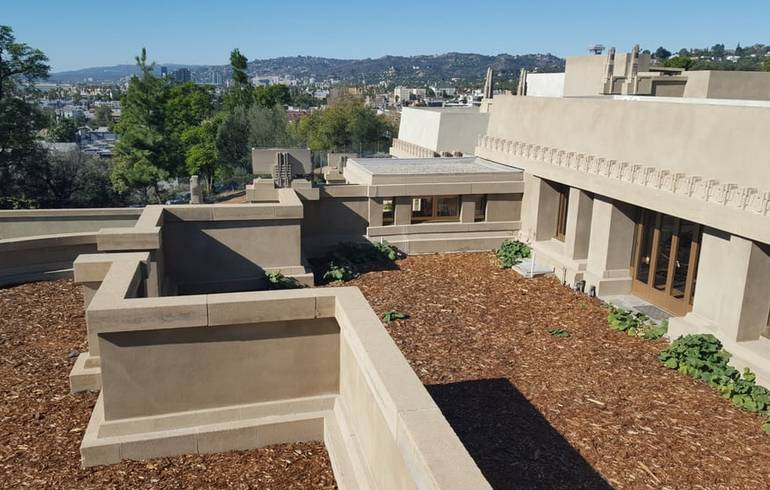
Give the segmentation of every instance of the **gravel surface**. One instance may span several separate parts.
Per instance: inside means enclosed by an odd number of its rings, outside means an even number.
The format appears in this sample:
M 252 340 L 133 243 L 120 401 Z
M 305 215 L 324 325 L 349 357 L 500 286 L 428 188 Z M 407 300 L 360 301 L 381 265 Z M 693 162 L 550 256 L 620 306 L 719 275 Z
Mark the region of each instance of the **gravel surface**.
M 336 488 L 327 452 L 322 443 L 283 444 L 255 450 L 200 456 L 186 456 L 120 464 L 87 469 L 80 469 L 79 445 L 97 394 L 70 395 L 67 377 L 78 352 L 86 350 L 83 300 L 79 290 L 69 280 L 29 284 L 0 290 L 0 488 L 82 489 L 86 488 L 177 489 L 206 488 L 315 489 Z
M 609 329 L 605 310 L 598 301 L 574 293 L 552 278 L 521 279 L 514 271 L 497 269 L 492 253 L 411 256 L 399 262 L 400 270 L 371 272 L 343 285 L 359 286 L 378 314 L 391 309 L 406 313 L 411 317 L 387 324 L 388 330 L 489 481 L 497 488 L 608 488 L 757 489 L 770 488 L 770 438 L 761 431 L 762 417 L 739 410 L 704 384 L 661 366 L 656 357 L 666 341 L 644 341 Z M 570 337 L 555 337 L 547 332 L 555 327 L 569 331 Z

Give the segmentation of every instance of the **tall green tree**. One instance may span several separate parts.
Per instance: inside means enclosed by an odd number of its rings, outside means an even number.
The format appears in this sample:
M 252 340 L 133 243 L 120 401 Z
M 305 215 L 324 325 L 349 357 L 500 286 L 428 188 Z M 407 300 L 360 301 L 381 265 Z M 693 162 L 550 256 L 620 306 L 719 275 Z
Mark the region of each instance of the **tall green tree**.
M 183 133 L 181 138 L 186 147 L 185 160 L 187 171 L 189 175 L 199 175 L 204 178 L 210 191 L 214 178 L 218 171 L 221 173 L 222 168 L 220 164 L 219 153 L 216 146 L 217 124 L 214 120 L 207 120 L 198 125 L 187 128 Z
M 94 125 L 98 127 L 113 127 L 112 114 L 112 110 L 109 106 L 105 105 L 101 105 L 96 107 L 94 121 Z
M 233 109 L 225 114 L 217 129 L 215 143 L 219 157 L 223 166 L 232 170 L 240 168 L 248 171 L 250 169 L 249 162 L 249 140 L 250 126 L 246 107 L 240 106 Z
M 75 142 L 76 138 L 77 126 L 75 120 L 71 118 L 60 117 L 54 119 L 49 129 L 48 136 L 49 141 L 56 142 Z
M 292 97 L 289 87 L 283 84 L 275 84 L 275 85 L 255 87 L 254 91 L 255 95 L 255 102 L 258 106 L 271 108 L 277 105 L 287 105 L 291 103 Z
M 148 64 L 146 51 L 144 47 L 136 60 L 140 73 L 132 78 L 122 101 L 122 111 L 121 118 L 115 128 L 120 138 L 115 146 L 115 164 L 111 178 L 115 190 L 121 194 L 134 189 L 141 189 L 147 198 L 151 197 L 159 203 L 161 199 L 158 183 L 169 177 L 176 160 L 170 153 L 174 146 L 169 144 L 165 118 L 165 95 L 164 82 L 152 73 L 154 64 Z
M 31 47 L 26 44 L 16 42 L 12 29 L 8 26 L 0 25 L 0 99 L 13 94 L 18 88 L 19 83 L 31 84 L 38 79 L 44 79 L 48 77 L 50 67 L 47 63 L 48 59 L 42 51 Z
M 254 102 L 254 94 L 253 87 L 249 81 L 247 70 L 248 61 L 246 56 L 240 53 L 239 49 L 234 49 L 230 55 L 230 62 L 232 74 L 232 85 L 226 90 L 224 103 L 226 110 L 231 111 L 238 107 L 242 107 L 249 108 Z
M 40 110 L 23 99 L 26 91 L 35 80 L 48 77 L 47 57 L 39 50 L 17 42 L 10 27 L 0 25 L 0 207 L 12 207 L 27 206 L 36 202 L 35 189 L 33 185 L 45 165 L 47 154 L 40 146 L 36 139 L 37 132 L 46 126 L 46 119 Z

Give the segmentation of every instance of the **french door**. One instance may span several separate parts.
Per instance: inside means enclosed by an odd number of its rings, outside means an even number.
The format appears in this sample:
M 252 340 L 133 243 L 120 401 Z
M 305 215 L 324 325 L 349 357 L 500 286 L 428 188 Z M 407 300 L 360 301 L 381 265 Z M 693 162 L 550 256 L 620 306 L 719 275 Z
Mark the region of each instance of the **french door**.
M 695 287 L 700 243 L 702 234 L 701 226 L 692 222 L 657 212 L 641 209 L 637 219 L 636 232 L 631 270 L 633 279 L 632 293 L 674 315 L 683 315 L 691 310 Z

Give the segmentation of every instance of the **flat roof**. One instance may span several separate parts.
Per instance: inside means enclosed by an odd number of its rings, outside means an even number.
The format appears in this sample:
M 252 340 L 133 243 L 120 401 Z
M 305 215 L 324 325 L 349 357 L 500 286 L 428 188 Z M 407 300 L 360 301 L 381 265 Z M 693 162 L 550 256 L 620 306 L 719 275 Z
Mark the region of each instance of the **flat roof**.
M 385 176 L 408 175 L 443 175 L 466 174 L 511 173 L 522 173 L 521 169 L 493 162 L 480 157 L 472 156 L 470 157 L 447 157 L 425 158 L 353 158 L 348 160 L 348 164 L 355 163 L 365 172 L 374 176 L 381 175 Z

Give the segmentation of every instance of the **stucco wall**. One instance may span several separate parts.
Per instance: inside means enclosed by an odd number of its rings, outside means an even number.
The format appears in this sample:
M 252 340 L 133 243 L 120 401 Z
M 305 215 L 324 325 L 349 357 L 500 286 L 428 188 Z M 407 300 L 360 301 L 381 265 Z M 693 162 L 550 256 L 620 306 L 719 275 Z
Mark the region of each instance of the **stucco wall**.
M 551 97 L 563 97 L 565 92 L 565 73 L 533 73 L 527 74 L 526 81 L 526 96 Z
M 650 165 L 669 170 L 740 185 L 770 190 L 770 154 L 766 148 L 766 134 L 770 124 L 770 112 L 767 108 L 730 105 L 683 104 L 653 101 L 639 102 L 625 100 L 549 98 L 501 96 L 495 98 L 495 106 L 490 118 L 488 135 L 617 160 Z
M 104 227 L 129 227 L 134 225 L 142 211 L 141 208 L 87 208 L 79 209 L 0 210 L 0 239 L 71 233 L 94 232 Z
M 485 133 L 488 121 L 488 113 L 479 113 L 478 109 L 450 108 L 443 109 L 431 108 L 415 108 L 405 107 L 402 112 L 398 139 L 410 143 L 439 152 L 451 152 L 460 151 L 467 155 L 472 155 L 477 141 L 478 136 Z
M 770 73 L 766 72 L 732 71 L 687 71 L 687 82 L 684 92 L 684 97 L 722 99 L 765 100 L 770 100 Z
M 156 330 L 108 333 L 99 336 L 106 420 L 180 412 L 192 408 L 203 409 L 337 393 L 339 380 L 339 327 L 333 318 L 265 323 L 257 325 L 221 326 L 205 328 L 187 328 L 163 330 L 160 319 Z

